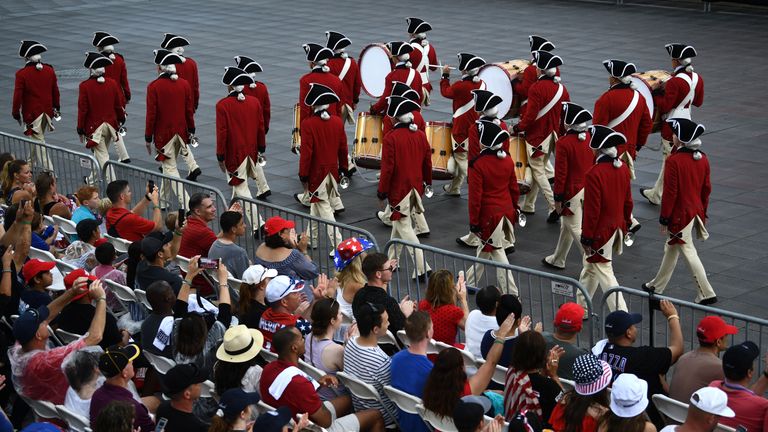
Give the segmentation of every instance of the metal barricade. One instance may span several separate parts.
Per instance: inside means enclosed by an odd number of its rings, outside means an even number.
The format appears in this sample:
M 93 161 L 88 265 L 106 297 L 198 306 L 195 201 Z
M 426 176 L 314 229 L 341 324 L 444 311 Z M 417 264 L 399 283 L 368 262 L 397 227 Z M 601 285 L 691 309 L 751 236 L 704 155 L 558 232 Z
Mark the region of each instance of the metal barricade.
M 259 226 L 253 222 L 258 216 L 262 223 L 275 215 L 295 222 L 297 233 L 303 233 L 311 236 L 310 241 L 311 248 L 308 252 L 322 273 L 329 275 L 335 274 L 334 259 L 334 251 L 340 241 L 352 237 L 364 238 L 372 242 L 378 252 L 379 247 L 375 237 L 369 232 L 364 229 L 342 223 L 330 221 L 296 210 L 286 208 L 262 201 L 238 197 L 243 207 L 246 216 L 249 220 L 249 225 L 255 229 Z M 261 241 L 250 235 L 239 238 L 239 245 L 246 249 L 250 256 L 255 256 L 255 251 Z
M 685 352 L 689 351 L 698 347 L 698 339 L 696 335 L 696 329 L 700 320 L 704 317 L 710 315 L 720 316 L 724 320 L 738 328 L 739 333 L 730 337 L 729 346 L 749 339 L 757 344 L 763 353 L 768 347 L 768 320 L 729 311 L 661 295 L 653 294 L 653 300 L 668 300 L 674 304 L 677 309 L 683 334 Z M 625 301 L 630 312 L 643 314 L 643 321 L 637 325 L 638 332 L 637 345 L 663 346 L 668 343 L 669 329 L 666 319 L 660 311 L 651 310 L 649 302 L 651 295 L 645 291 L 623 287 L 618 287 L 608 290 L 605 294 L 601 306 L 602 317 L 608 316 L 608 304 L 605 299 L 609 294 L 620 293 L 624 296 Z M 765 364 L 761 358 L 758 362 L 761 372 Z M 604 329 L 600 332 L 605 337 Z
M 500 287 L 498 275 L 512 276 L 518 289 L 518 295 L 523 307 L 523 315 L 530 315 L 533 323 L 542 322 L 545 330 L 551 331 L 554 318 L 558 308 L 564 303 L 576 301 L 577 292 L 581 292 L 584 297 L 589 318 L 584 324 L 583 329 L 578 338 L 578 346 L 589 347 L 593 346 L 595 333 L 594 328 L 598 320 L 594 313 L 591 300 L 584 287 L 575 279 L 527 268 L 492 261 L 437 248 L 428 245 L 411 243 L 397 239 L 388 241 L 384 249 L 386 254 L 399 259 L 399 270 L 395 272 L 389 286 L 390 294 L 400 300 L 407 295 L 416 302 L 424 296 L 428 281 L 415 278 L 415 265 L 409 254 L 417 251 L 421 253 L 422 264 L 428 264 L 432 271 L 440 269 L 448 269 L 456 277 L 459 271 L 464 271 L 469 291 L 492 285 L 499 287 L 501 292 L 505 294 L 505 287 Z M 398 255 L 397 250 L 403 248 Z
M 90 154 L 82 153 L 70 150 L 57 146 L 6 133 L 0 131 L 0 152 L 13 154 L 15 158 L 29 161 L 33 172 L 37 174 L 43 171 L 53 171 L 56 176 L 57 188 L 60 193 L 73 194 L 82 186 L 87 183 L 102 189 L 102 179 L 97 160 Z

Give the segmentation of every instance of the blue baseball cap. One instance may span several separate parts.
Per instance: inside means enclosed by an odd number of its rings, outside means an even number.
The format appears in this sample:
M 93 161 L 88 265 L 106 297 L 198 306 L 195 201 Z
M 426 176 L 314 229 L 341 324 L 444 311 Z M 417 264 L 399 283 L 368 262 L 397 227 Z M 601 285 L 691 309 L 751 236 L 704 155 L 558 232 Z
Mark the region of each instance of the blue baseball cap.
M 237 417 L 247 406 L 257 404 L 260 400 L 259 394 L 255 392 L 246 392 L 239 388 L 233 388 L 224 392 L 220 399 L 216 415 L 227 420 L 231 420 Z
M 47 306 L 42 306 L 36 309 L 29 308 L 17 318 L 13 325 L 13 334 L 15 339 L 22 345 L 26 344 L 33 339 L 41 323 L 45 321 L 49 316 L 49 311 Z
M 268 411 L 260 415 L 256 420 L 253 426 L 253 431 L 266 432 L 281 432 L 283 427 L 289 423 L 292 417 L 292 412 L 287 406 L 283 406 L 276 409 L 277 410 Z
M 628 328 L 642 321 L 642 315 L 635 313 L 627 313 L 629 312 L 619 310 L 610 313 L 605 320 L 605 332 L 610 337 L 622 336 Z

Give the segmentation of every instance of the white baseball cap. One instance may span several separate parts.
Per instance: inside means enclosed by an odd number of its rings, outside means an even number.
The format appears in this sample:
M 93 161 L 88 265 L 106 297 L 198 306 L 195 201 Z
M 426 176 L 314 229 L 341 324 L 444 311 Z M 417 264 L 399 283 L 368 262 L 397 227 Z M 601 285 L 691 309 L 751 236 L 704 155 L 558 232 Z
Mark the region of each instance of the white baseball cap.
M 266 298 L 267 302 L 272 303 L 276 302 L 282 299 L 292 293 L 298 292 L 302 292 L 304 287 L 304 282 L 301 280 L 296 280 L 284 275 L 279 275 L 268 282 L 266 290 Z
M 269 269 L 259 264 L 257 264 L 249 267 L 243 272 L 241 280 L 245 283 L 249 284 L 254 285 L 261 283 L 265 278 L 273 278 L 278 275 L 277 270 L 273 269 Z
M 636 417 L 645 411 L 649 403 L 647 396 L 648 385 L 646 381 L 639 378 L 633 374 L 623 373 L 618 376 L 614 382 L 612 387 L 611 394 L 610 408 L 613 413 L 619 417 L 628 418 Z
M 690 399 L 690 404 L 705 412 L 719 416 L 732 418 L 735 417 L 735 412 L 727 406 L 728 400 L 727 394 L 723 391 L 714 387 L 704 387 L 693 393 Z

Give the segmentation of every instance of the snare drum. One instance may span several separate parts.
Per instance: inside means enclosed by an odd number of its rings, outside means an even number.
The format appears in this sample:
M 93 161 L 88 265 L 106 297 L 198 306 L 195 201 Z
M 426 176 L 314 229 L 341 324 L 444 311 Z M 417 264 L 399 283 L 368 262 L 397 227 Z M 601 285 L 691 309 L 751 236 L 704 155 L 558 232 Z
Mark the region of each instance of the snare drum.
M 662 113 L 655 109 L 652 94 L 653 91 L 661 87 L 671 76 L 669 72 L 662 70 L 653 70 L 640 73 L 632 74 L 631 81 L 634 86 L 644 97 L 647 105 L 648 111 L 652 119 L 653 123 L 652 133 L 658 132 L 661 128 L 662 120 Z
M 450 123 L 437 121 L 426 122 L 425 132 L 432 151 L 432 180 L 449 180 L 453 179 L 453 173 L 448 170 L 448 163 L 452 156 L 452 127 Z
M 296 103 L 293 110 L 294 120 L 294 127 L 292 131 L 292 139 L 291 150 L 293 151 L 301 145 L 300 128 L 301 119 L 300 118 L 300 104 Z
M 501 97 L 502 101 L 498 106 L 500 118 L 507 119 L 518 115 L 521 102 L 519 98 L 515 99 L 512 84 L 515 79 L 522 79 L 522 73 L 530 64 L 529 60 L 518 59 L 505 62 L 487 64 L 481 68 L 478 74 L 479 78 L 484 81 L 488 90 Z
M 383 139 L 382 116 L 378 115 L 374 115 L 364 112 L 359 112 L 357 120 L 354 143 L 354 150 L 353 157 L 357 166 L 370 169 L 380 169 L 381 165 L 381 154 Z
M 391 59 L 391 53 L 385 44 L 375 43 L 367 46 L 362 50 L 358 61 L 363 90 L 369 95 L 375 98 L 379 98 L 383 95 L 386 83 L 386 76 L 392 71 L 393 67 Z
M 527 194 L 530 190 L 530 185 L 526 178 L 526 174 L 529 169 L 528 162 L 528 153 L 526 147 L 526 143 L 524 139 L 513 134 L 510 138 L 510 144 L 509 148 L 511 156 L 515 163 L 515 176 L 516 174 L 520 194 Z

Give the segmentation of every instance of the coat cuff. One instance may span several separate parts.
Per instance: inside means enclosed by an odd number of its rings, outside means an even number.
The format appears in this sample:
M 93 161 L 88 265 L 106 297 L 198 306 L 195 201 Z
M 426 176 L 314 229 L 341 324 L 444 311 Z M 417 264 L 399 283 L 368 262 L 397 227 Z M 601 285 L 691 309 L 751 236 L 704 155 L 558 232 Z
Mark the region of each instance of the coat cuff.
M 482 228 L 478 225 L 471 224 L 469 230 L 473 233 L 480 233 L 482 230 Z
M 308 183 L 309 179 L 309 176 L 301 176 L 301 175 L 299 176 L 300 182 L 304 183 Z
M 380 200 L 385 200 L 387 199 L 387 195 L 386 193 L 377 191 L 377 198 Z
M 582 236 L 580 242 L 581 240 L 581 244 L 588 246 L 591 246 L 594 240 L 590 238 L 586 238 Z
M 194 128 L 190 128 L 186 131 L 190 134 L 195 134 L 196 128 L 192 127 Z
M 216 157 L 217 157 L 217 161 L 221 162 L 225 161 L 225 155 L 223 155 L 217 154 Z
M 266 151 L 266 147 L 259 147 L 258 149 L 258 153 L 260 154 L 264 154 Z
M 564 193 L 556 193 L 552 196 L 554 197 L 554 201 L 559 202 L 564 202 L 565 200 Z
M 81 136 L 85 135 L 85 130 L 82 128 L 77 128 L 77 134 Z
M 667 226 L 671 223 L 670 218 L 666 217 L 660 216 L 659 221 L 660 224 L 666 226 Z

